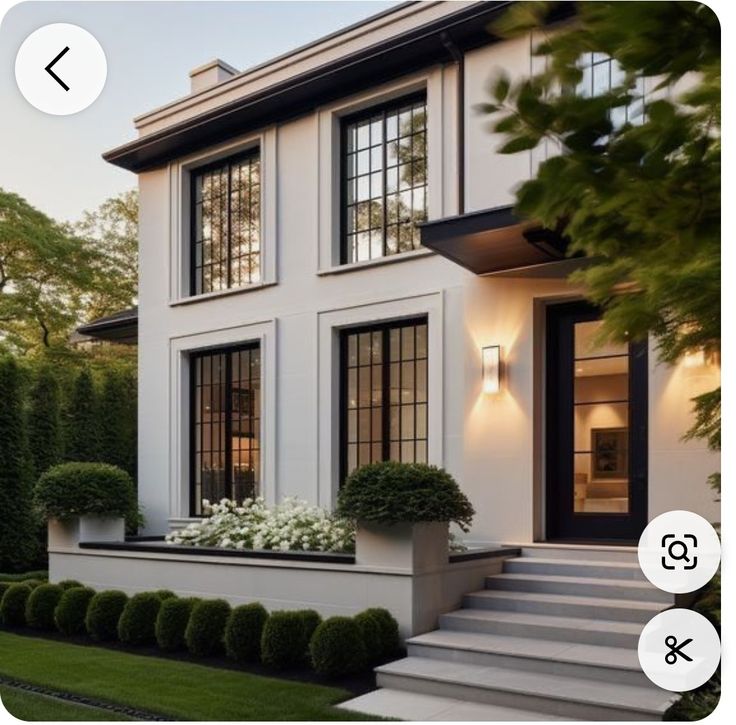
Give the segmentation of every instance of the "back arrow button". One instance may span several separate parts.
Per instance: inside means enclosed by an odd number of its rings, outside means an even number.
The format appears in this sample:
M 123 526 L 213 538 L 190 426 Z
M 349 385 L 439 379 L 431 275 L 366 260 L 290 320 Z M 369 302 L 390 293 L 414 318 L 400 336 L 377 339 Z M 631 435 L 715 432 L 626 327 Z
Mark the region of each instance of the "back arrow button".
M 46 72 L 50 74 L 54 80 L 62 86 L 65 91 L 69 91 L 70 89 L 68 85 L 52 71 L 52 67 L 70 50 L 69 46 L 66 46 L 45 68 Z

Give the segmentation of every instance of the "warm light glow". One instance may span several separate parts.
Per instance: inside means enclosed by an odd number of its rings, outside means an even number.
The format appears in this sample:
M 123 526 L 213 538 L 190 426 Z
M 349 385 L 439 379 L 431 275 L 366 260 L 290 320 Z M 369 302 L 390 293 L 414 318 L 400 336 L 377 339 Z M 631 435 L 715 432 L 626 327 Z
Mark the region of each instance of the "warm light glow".
M 706 358 L 704 350 L 700 349 L 695 351 L 689 352 L 685 355 L 683 361 L 685 367 L 690 368 L 704 367 L 706 364 Z
M 483 393 L 490 395 L 494 395 L 500 392 L 501 382 L 501 349 L 499 345 L 482 347 L 482 375 Z

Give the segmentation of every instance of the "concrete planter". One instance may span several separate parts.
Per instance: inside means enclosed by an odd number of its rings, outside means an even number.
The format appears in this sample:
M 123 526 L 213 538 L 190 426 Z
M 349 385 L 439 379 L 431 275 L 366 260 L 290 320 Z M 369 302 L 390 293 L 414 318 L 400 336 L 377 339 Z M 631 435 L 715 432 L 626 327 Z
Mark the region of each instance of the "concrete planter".
M 356 532 L 356 565 L 395 569 L 415 574 L 434 571 L 447 565 L 449 559 L 448 536 L 449 524 L 445 522 L 404 523 L 389 525 L 366 522 L 358 522 Z
M 50 519 L 48 523 L 48 549 L 77 548 L 79 543 L 90 542 L 123 542 L 125 538 L 125 521 L 123 517 L 107 517 L 92 515 L 86 515 L 62 520 L 56 519 Z

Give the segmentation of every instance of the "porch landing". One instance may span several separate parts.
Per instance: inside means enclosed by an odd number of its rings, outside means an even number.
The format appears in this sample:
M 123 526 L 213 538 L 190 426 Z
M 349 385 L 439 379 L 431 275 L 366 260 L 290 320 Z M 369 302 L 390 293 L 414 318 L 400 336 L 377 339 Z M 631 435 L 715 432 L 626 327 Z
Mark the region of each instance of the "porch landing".
M 502 572 L 487 577 L 484 589 L 465 595 L 462 609 L 440 616 L 440 629 L 407 639 L 408 657 L 376 668 L 378 690 L 342 704 L 343 708 L 378 716 L 417 720 L 659 720 L 675 696 L 654 686 L 641 671 L 636 651 L 639 635 L 646 622 L 657 613 L 674 605 L 673 596 L 654 588 L 639 570 L 635 549 L 629 547 L 536 545 L 522 547 L 521 556 L 504 560 Z

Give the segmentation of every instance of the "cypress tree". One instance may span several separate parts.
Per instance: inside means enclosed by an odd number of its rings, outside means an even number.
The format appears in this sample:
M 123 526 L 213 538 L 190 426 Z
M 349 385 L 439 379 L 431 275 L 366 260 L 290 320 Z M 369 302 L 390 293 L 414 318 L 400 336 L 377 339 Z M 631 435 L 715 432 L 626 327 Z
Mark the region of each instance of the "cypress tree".
M 88 368 L 83 368 L 76 377 L 70 398 L 66 418 L 66 446 L 65 457 L 67 461 L 88 462 L 99 461 L 99 429 L 97 396 L 91 372 Z
M 58 381 L 50 367 L 44 366 L 39 370 L 29 395 L 28 422 L 28 440 L 33 481 L 52 466 L 60 462 L 62 454 L 62 436 L 60 412 L 60 389 Z
M 100 442 L 99 459 L 103 462 L 118 466 L 130 474 L 135 480 L 136 470 L 136 397 L 135 380 L 130 372 L 113 368 L 105 372 L 99 406 L 99 420 Z
M 0 528 L 0 571 L 20 571 L 26 569 L 32 564 L 37 551 L 36 528 L 32 513 L 31 484 L 25 424 L 23 413 L 20 372 L 15 361 L 9 357 L 0 357 L 0 511 L 2 515 L 2 524 Z

